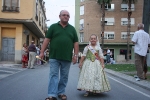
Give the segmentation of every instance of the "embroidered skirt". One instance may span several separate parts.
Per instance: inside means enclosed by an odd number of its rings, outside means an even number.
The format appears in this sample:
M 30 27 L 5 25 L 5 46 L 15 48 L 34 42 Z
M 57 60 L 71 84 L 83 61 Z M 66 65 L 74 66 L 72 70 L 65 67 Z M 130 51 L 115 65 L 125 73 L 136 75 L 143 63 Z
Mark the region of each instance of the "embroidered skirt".
M 104 71 L 103 69 L 102 71 L 102 66 L 101 66 L 99 61 L 97 60 L 96 59 L 93 63 L 91 60 L 85 59 L 85 60 L 81 69 L 80 70 L 78 83 L 77 88 L 79 90 L 83 90 L 91 92 L 98 93 L 110 91 L 111 88 L 108 80 Z

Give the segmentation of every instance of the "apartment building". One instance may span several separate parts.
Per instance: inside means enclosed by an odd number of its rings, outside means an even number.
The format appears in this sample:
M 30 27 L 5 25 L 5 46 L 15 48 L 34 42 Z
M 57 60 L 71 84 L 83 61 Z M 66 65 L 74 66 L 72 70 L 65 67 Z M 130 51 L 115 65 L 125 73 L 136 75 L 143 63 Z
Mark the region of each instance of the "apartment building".
M 28 46 L 32 40 L 35 41 L 35 44 L 40 44 L 40 38 L 44 38 L 47 27 L 45 21 L 46 21 L 46 17 L 45 13 L 46 11 L 45 6 L 45 2 L 42 0 L 0 0 L 0 6 L 1 4 L 0 11 L 0 61 L 11 61 L 16 63 L 20 63 L 21 62 L 22 52 L 22 48 L 24 43 L 27 43 Z
M 104 48 L 108 48 L 107 47 L 113 52 L 114 59 L 118 60 L 119 62 L 120 58 L 119 55 L 124 55 L 125 60 L 127 56 L 127 30 L 128 18 L 127 20 L 128 14 L 128 5 L 126 4 L 122 4 L 122 0 L 112 0 L 112 1 L 111 5 L 105 5 L 105 23 L 104 42 Z M 89 38 L 91 34 L 95 34 L 99 37 L 100 45 L 101 43 L 101 24 L 102 18 L 101 9 L 101 5 L 100 5 L 95 1 L 97 0 L 76 0 L 75 3 L 76 3 L 75 14 L 75 27 L 78 33 L 80 46 L 80 51 L 82 51 L 84 47 L 88 44 Z M 137 29 L 137 25 L 138 23 L 142 23 L 143 9 L 143 0 L 137 0 L 139 1 L 135 4 L 132 4 L 131 7 L 132 11 L 131 20 L 131 28 L 130 37 L 131 39 L 134 33 Z M 134 54 L 133 45 L 130 40 L 130 59 L 134 59 Z

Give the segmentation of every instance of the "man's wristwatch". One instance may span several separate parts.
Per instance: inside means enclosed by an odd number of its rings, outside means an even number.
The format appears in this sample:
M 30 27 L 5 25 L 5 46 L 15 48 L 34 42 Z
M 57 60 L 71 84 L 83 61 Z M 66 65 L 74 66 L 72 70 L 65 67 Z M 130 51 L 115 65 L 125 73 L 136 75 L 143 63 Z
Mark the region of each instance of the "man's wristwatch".
M 78 57 L 78 55 L 74 54 L 75 57 Z

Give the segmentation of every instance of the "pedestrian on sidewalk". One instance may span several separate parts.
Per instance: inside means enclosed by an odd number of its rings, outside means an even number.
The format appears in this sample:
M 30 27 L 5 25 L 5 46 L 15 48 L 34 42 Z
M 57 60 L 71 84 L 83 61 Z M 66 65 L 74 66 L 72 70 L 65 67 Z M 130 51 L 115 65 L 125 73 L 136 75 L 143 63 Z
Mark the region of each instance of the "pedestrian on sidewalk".
M 52 24 L 49 28 L 43 43 L 41 51 L 40 58 L 44 59 L 43 58 L 44 56 L 44 52 L 47 47 L 50 41 L 49 50 L 49 54 L 50 61 L 49 59 L 50 67 L 49 79 L 48 92 L 48 98 L 44 99 L 47 100 L 57 100 L 57 96 L 62 100 L 67 100 L 67 97 L 65 93 L 65 89 L 68 81 L 69 69 L 70 69 L 71 61 L 73 61 L 74 65 L 77 61 L 78 53 L 79 46 L 78 48 L 78 39 L 76 31 L 74 27 L 68 23 L 70 16 L 69 12 L 65 10 L 62 10 L 59 15 L 60 21 L 57 23 Z M 74 54 L 72 57 L 72 53 L 74 47 Z M 59 77 L 59 70 L 60 72 L 60 80 Z
M 39 56 L 40 54 L 40 46 L 38 44 L 36 47 L 36 55 Z M 38 59 L 36 59 L 36 64 L 39 65 L 40 64 L 40 60 Z
M 111 53 L 108 47 L 107 48 L 107 63 L 110 63 L 110 53 Z
M 135 32 L 133 36 L 132 41 L 135 46 L 134 48 L 135 56 L 135 64 L 137 72 L 137 75 L 136 80 L 139 81 L 141 80 L 139 79 L 145 79 L 144 74 L 143 76 L 144 64 L 144 60 L 146 56 L 148 48 L 148 44 L 150 44 L 150 38 L 149 34 L 144 31 L 144 24 L 140 23 L 137 27 L 138 27 L 138 31 Z
M 98 39 L 96 35 L 94 34 L 90 36 L 90 44 L 84 48 L 83 54 L 79 64 L 80 72 L 79 79 L 77 87 L 78 90 L 82 90 L 87 92 L 83 95 L 86 96 L 87 96 L 91 93 L 95 94 L 94 95 L 98 93 L 105 92 L 109 91 L 111 89 L 110 86 L 109 82 L 105 74 L 104 70 L 105 64 L 104 66 L 104 61 L 103 57 L 104 58 L 101 47 L 100 47 Z
M 34 41 L 31 41 L 31 45 L 28 47 L 29 55 L 28 68 L 29 70 L 29 68 L 34 69 L 34 66 L 33 66 L 35 62 L 36 57 L 35 59 L 36 53 L 36 46 L 34 45 Z
M 26 68 L 28 61 L 28 48 L 26 43 L 23 44 L 22 53 L 22 68 Z

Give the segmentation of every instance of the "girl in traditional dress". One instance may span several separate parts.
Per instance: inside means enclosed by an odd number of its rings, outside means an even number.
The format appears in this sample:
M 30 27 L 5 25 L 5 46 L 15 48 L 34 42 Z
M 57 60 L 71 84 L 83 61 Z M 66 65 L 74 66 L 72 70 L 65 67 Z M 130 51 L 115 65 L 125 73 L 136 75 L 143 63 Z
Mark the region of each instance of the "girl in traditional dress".
M 90 36 L 90 38 L 89 45 L 84 48 L 83 54 L 82 56 L 79 64 L 80 72 L 78 83 L 77 89 L 79 90 L 83 90 L 87 92 L 83 95 L 88 97 L 89 93 L 97 94 L 96 93 L 106 92 L 110 90 L 111 89 L 110 86 L 109 82 L 105 74 L 104 70 L 103 70 L 105 66 L 104 65 L 103 54 L 96 35 L 94 35 L 94 34 Z
M 22 53 L 22 68 L 26 68 L 26 67 L 28 63 L 28 49 L 26 43 L 23 44 Z

